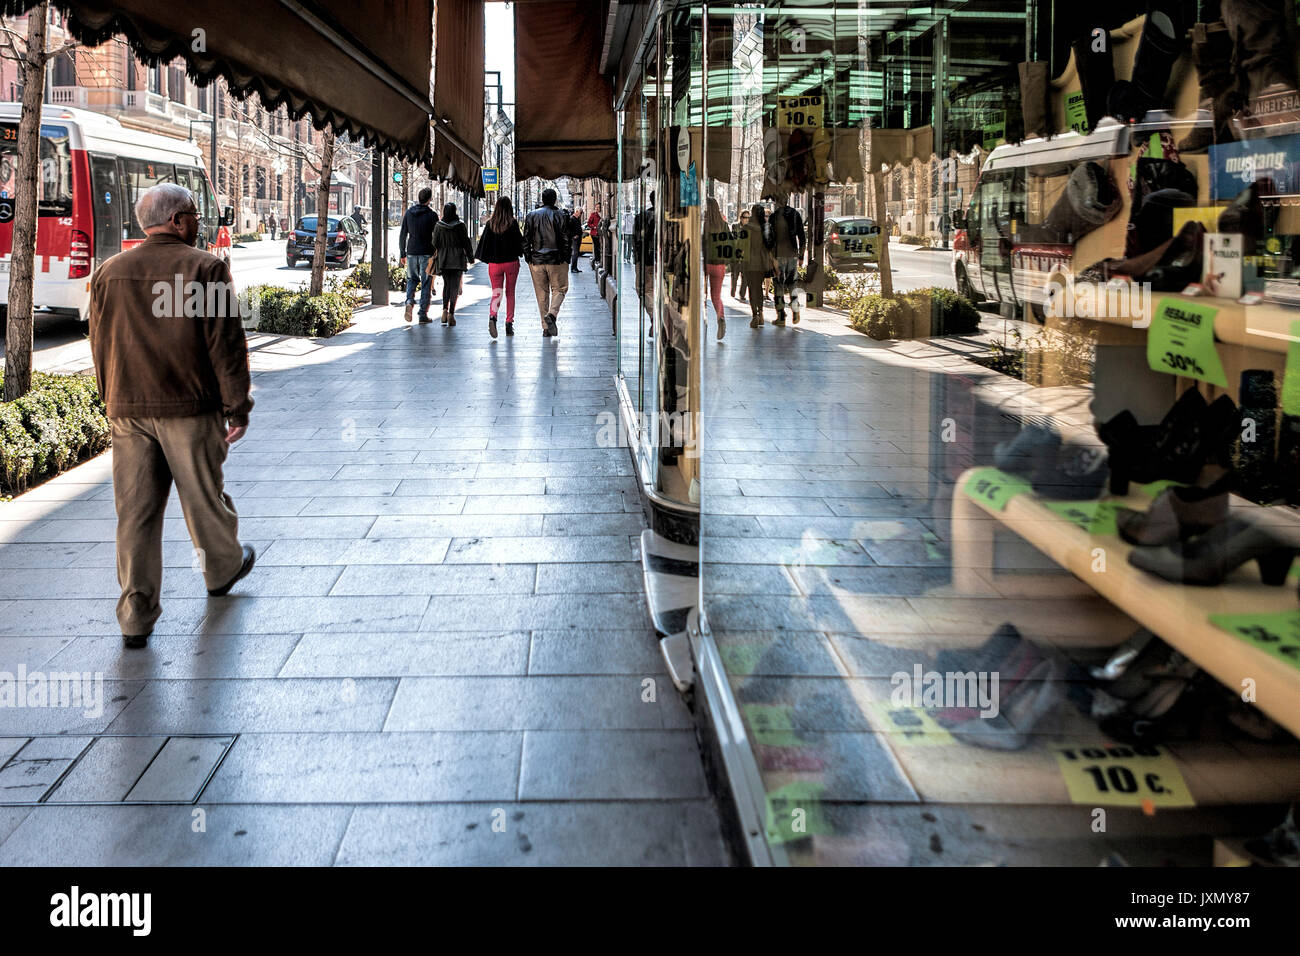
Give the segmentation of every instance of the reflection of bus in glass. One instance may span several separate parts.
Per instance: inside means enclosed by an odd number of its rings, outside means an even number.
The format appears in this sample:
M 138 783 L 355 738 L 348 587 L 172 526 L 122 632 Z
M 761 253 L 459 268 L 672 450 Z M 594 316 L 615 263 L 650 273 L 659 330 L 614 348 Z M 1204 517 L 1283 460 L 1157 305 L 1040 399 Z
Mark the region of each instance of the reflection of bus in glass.
M 201 151 L 195 143 L 132 130 L 110 117 L 75 109 L 47 106 L 42 111 L 34 300 L 35 308 L 86 317 L 90 275 L 96 265 L 146 238 L 134 216 L 134 203 L 142 192 L 159 183 L 175 182 L 191 190 L 199 207 L 200 235 L 196 245 L 229 260 L 231 243 L 228 225 L 233 216 L 218 209 L 215 195 L 204 171 Z M 18 124 L 22 105 L 0 102 L 0 304 L 7 304 L 13 233 L 12 218 L 16 176 Z

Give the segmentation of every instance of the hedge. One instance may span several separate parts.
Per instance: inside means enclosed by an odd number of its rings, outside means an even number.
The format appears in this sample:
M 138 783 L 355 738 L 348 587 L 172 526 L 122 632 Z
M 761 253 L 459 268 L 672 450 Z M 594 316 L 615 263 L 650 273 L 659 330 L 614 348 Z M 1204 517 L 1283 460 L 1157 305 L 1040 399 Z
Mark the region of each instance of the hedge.
M 32 484 L 59 473 L 105 450 L 110 444 L 111 429 L 93 377 L 58 375 L 37 372 L 33 374 L 32 388 L 26 395 L 12 402 L 0 402 L 0 489 L 10 494 L 20 493 Z
M 905 293 L 906 297 L 915 301 L 928 297 L 931 303 L 932 317 L 932 335 L 970 334 L 978 331 L 980 320 L 979 312 L 971 302 L 953 290 L 940 287 L 929 287 Z
M 371 263 L 367 260 L 358 263 L 344 283 L 345 287 L 354 288 L 368 292 L 371 286 Z M 388 281 L 390 291 L 404 291 L 406 286 L 407 268 L 389 259 L 388 266 Z
M 267 285 L 251 286 L 243 293 L 244 307 L 252 310 L 257 319 L 256 330 L 265 333 L 311 337 L 330 337 L 349 327 L 354 304 L 346 295 L 329 291 L 313 298 L 308 292 Z
M 898 338 L 903 332 L 902 325 L 903 317 L 901 304 L 896 300 L 873 293 L 857 299 L 850 307 L 850 322 L 855 329 L 875 339 L 881 340 Z

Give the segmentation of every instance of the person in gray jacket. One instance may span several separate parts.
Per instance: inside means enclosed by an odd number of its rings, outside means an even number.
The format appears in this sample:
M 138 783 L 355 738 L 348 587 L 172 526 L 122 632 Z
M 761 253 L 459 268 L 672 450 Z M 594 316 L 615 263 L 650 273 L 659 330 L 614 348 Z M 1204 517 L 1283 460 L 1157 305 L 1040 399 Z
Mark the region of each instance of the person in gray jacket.
M 433 229 L 433 250 L 428 267 L 429 274 L 440 274 L 443 279 L 443 310 L 441 323 L 443 327 L 455 327 L 455 309 L 464 272 L 473 261 L 474 251 L 464 221 L 459 219 L 456 204 L 448 203 L 444 206 L 442 218 Z

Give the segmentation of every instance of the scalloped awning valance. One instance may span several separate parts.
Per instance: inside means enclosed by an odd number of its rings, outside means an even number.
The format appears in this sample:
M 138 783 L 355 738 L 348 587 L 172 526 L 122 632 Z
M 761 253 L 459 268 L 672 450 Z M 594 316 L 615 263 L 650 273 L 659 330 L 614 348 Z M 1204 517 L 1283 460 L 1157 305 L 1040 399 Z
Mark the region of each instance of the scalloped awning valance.
M 268 109 L 284 104 L 294 118 L 308 115 L 319 128 L 325 125 L 412 162 L 430 163 L 430 84 L 433 31 L 433 0 L 116 0 L 53 0 L 52 4 L 67 15 L 66 30 L 80 42 L 95 46 L 116 34 L 123 34 L 139 57 L 153 63 L 183 57 L 191 76 L 199 80 L 222 76 L 236 94 L 258 93 Z M 35 6 L 34 2 L 4 2 L 5 14 L 17 13 Z

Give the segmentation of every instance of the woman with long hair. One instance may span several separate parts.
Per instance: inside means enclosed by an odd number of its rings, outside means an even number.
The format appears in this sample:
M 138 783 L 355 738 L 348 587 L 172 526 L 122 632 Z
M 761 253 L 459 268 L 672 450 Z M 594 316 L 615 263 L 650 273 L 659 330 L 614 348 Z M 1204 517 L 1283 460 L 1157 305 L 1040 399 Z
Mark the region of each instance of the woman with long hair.
M 716 199 L 709 197 L 704 220 L 705 263 L 710 296 L 717 318 L 717 338 L 722 339 L 725 334 L 725 318 L 722 293 L 729 258 L 724 255 L 733 249 L 729 238 L 730 230 Z
M 746 233 L 740 244 L 744 246 L 743 277 L 744 287 L 748 294 L 752 318 L 749 326 L 756 329 L 764 324 L 763 311 L 764 299 L 763 283 L 769 271 L 770 256 L 766 242 L 768 227 L 765 208 L 761 203 L 752 206 L 749 224 L 740 231 Z
M 489 333 L 494 340 L 498 334 L 497 318 L 503 294 L 506 302 L 506 336 L 514 336 L 515 287 L 520 267 L 519 260 L 523 253 L 522 234 L 509 197 L 499 196 L 484 229 L 474 255 L 479 260 L 487 262 L 492 292 L 489 311 Z
M 440 274 L 444 281 L 442 327 L 455 327 L 455 309 L 463 274 L 474 259 L 474 253 L 465 223 L 458 218 L 456 205 L 448 202 L 444 207 L 442 218 L 433 229 L 433 251 L 428 266 L 428 275 Z

